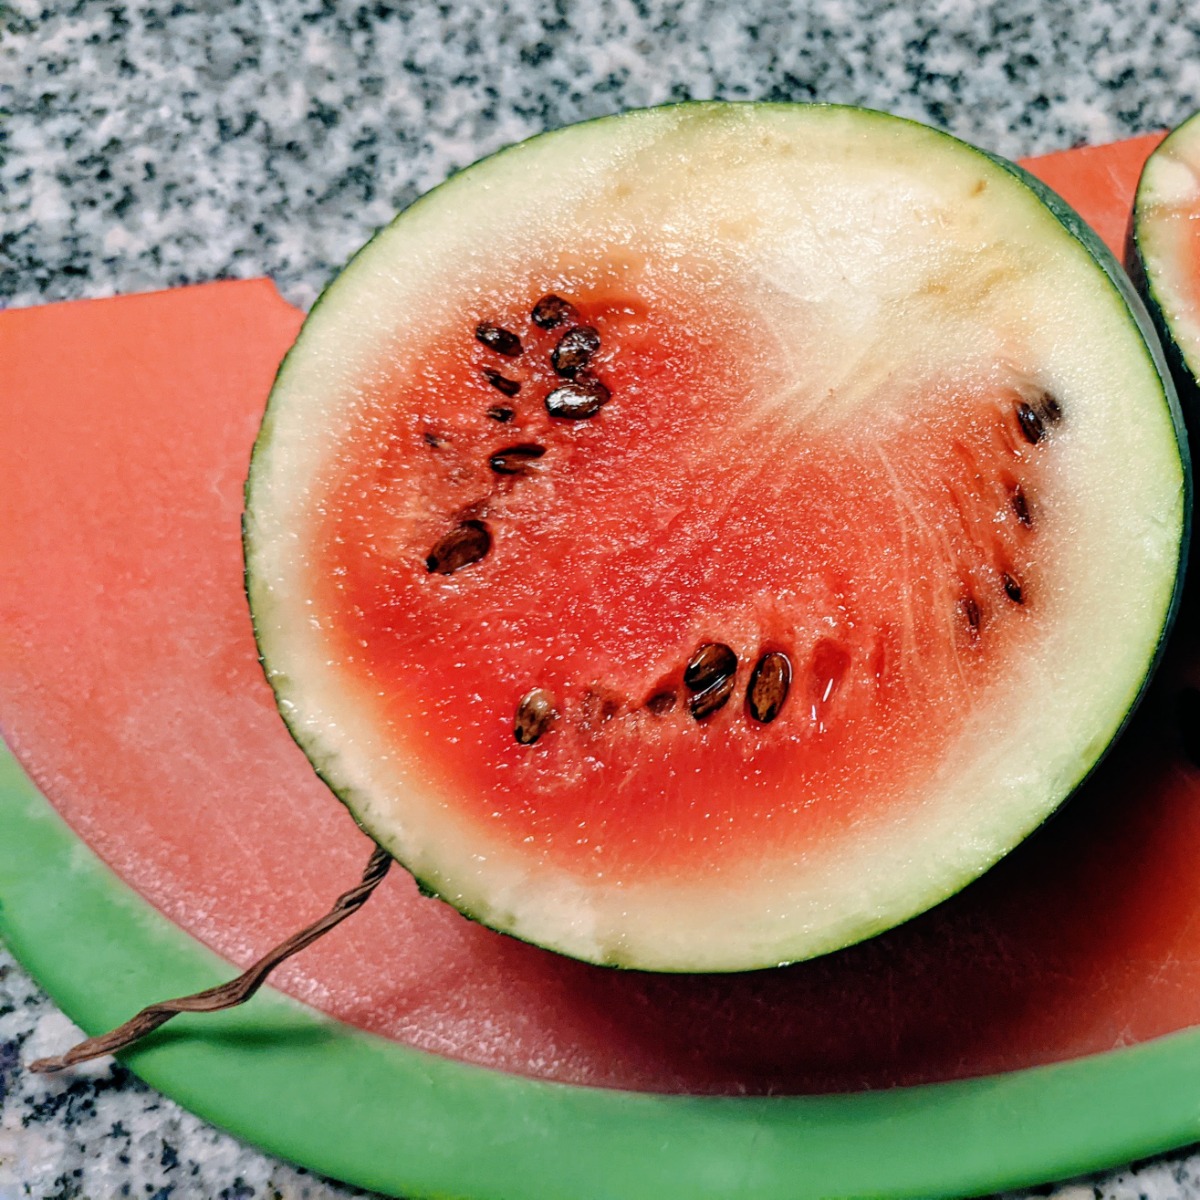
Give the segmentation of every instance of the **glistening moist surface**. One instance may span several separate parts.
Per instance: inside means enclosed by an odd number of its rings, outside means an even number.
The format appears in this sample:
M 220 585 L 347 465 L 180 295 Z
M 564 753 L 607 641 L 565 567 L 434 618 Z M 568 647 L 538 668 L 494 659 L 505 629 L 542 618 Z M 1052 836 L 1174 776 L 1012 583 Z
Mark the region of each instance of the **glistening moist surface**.
M 423 357 L 420 375 L 383 388 L 358 427 L 314 554 L 317 619 L 331 630 L 330 654 L 358 679 L 362 700 L 405 739 L 460 801 L 483 843 L 526 847 L 532 861 L 601 882 L 732 876 L 775 855 L 838 840 L 889 796 L 904 804 L 913 778 L 925 778 L 993 677 L 1010 669 L 1013 646 L 1027 647 L 1042 610 L 1039 541 L 1046 468 L 1066 427 L 1061 409 L 1035 387 L 959 379 L 902 397 L 866 394 L 861 413 L 792 412 L 805 399 L 803 371 L 777 370 L 770 404 L 755 396 L 753 368 L 772 367 L 772 331 L 747 314 L 692 312 L 665 280 L 636 277 L 609 298 L 570 290 L 580 320 L 601 335 L 593 367 L 613 398 L 589 421 L 556 421 L 541 402 L 557 385 L 548 357 L 563 328 L 541 334 L 529 319 L 537 291 L 488 315 L 522 336 L 523 354 L 506 362 L 476 342 L 473 319 L 458 323 Z M 683 667 L 698 645 L 727 644 L 740 660 L 732 697 L 709 717 L 695 719 Z M 773 722 L 754 721 L 744 699 L 753 664 L 772 651 L 791 661 L 792 687 Z M 485 523 L 493 541 L 484 557 L 448 575 L 428 571 L 428 551 L 465 520 Z M 536 686 L 552 695 L 557 716 L 532 746 L 517 743 L 513 723 L 521 698 Z M 491 368 L 522 384 L 504 424 L 487 415 L 498 397 L 482 372 Z M 508 445 L 537 447 L 518 475 L 496 474 L 489 462 Z
M 1014 843 L 1071 789 L 1121 722 L 1157 641 L 1178 549 L 1182 485 L 1169 418 L 1147 353 L 1104 275 L 1023 186 L 980 156 L 930 131 L 835 110 L 714 111 L 701 106 L 551 135 L 458 177 L 383 234 L 329 293 L 284 370 L 253 481 L 252 571 L 262 639 L 290 722 L 334 784 L 421 878 L 495 925 L 587 957 L 672 967 L 749 966 L 818 952 L 881 927 L 954 890 Z M 527 316 L 543 288 L 568 297 L 601 334 L 593 367 L 613 397 L 586 423 L 547 418 L 548 346 Z M 701 725 L 690 718 L 677 678 L 697 643 L 728 643 L 741 659 L 737 698 Z M 791 656 L 795 693 L 770 727 L 749 727 L 740 699 L 751 664 L 767 650 Z M 488 527 L 488 553 L 447 577 L 426 570 L 426 556 L 463 520 Z M 560 715 L 533 747 L 513 741 L 513 711 L 530 687 L 552 695 Z M 487 460 L 511 440 L 545 449 L 524 475 L 496 481 Z M 530 343 L 520 358 L 487 350 L 472 335 L 479 321 L 500 324 Z M 515 370 L 511 423 L 486 415 L 498 397 L 483 368 Z M 914 855 L 929 863 L 915 895 L 897 881 Z M 674 688 L 675 710 L 647 713 L 646 700 Z M 572 138 L 588 139 L 571 172 Z M 696 933 L 715 934 L 712 959 Z M 331 448 L 330 427 L 352 435 Z
M 14 462 L 29 464 L 0 495 L 15 508 L 1 525 L 6 610 L 18 632 L 1 676 L 5 734 L 48 798 L 98 854 L 172 920 L 241 967 L 322 911 L 360 872 L 371 846 L 316 777 L 280 722 L 256 659 L 240 581 L 241 486 L 264 395 L 300 318 L 262 281 L 3 313 L 0 322 L 14 422 Z M 463 920 L 395 870 L 362 913 L 276 972 L 273 984 L 342 1020 L 436 1053 L 560 1081 L 668 1091 L 773 1093 L 861 1089 L 1006 1071 L 1144 1040 L 1200 1022 L 1200 875 L 1200 770 L 1180 751 L 1176 701 L 1181 684 L 1200 682 L 1196 645 L 1179 637 L 1147 704 L 1100 774 L 1059 817 L 971 888 L 924 916 L 855 948 L 785 970 L 716 976 L 611 972 L 547 953 Z M 1119 247 L 1135 180 L 1153 138 L 1061 155 L 1034 163 Z

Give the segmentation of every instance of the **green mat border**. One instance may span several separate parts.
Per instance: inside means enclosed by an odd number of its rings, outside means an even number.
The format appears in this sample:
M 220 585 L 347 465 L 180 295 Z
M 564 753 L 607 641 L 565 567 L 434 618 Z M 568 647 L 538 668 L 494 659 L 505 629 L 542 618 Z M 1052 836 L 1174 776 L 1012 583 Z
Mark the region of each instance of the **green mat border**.
M 823 1097 L 733 1098 L 659 1096 L 539 1082 L 444 1059 L 348 1028 L 268 988 L 245 1008 L 205 1018 L 181 1018 L 123 1059 L 139 1076 L 195 1113 L 273 1154 L 348 1183 L 398 1196 L 466 1200 L 788 1200 L 969 1195 L 1041 1182 L 1123 1163 L 1200 1139 L 1200 1029 L 1074 1062 L 952 1084 Z M 90 1034 L 112 1026 L 151 1000 L 196 989 L 229 978 L 232 969 L 125 885 L 73 834 L 8 753 L 0 748 L 0 936 L 67 1014 Z

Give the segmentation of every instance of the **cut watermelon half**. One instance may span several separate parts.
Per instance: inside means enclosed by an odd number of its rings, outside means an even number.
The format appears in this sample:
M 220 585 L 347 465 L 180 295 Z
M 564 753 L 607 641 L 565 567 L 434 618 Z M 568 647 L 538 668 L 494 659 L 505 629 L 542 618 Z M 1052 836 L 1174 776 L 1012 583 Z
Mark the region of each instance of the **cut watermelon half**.
M 280 372 L 254 452 L 244 517 L 248 588 L 261 653 L 284 719 L 315 767 L 370 833 L 434 893 L 489 926 L 590 962 L 669 971 L 736 971 L 810 958 L 891 927 L 963 887 L 1039 825 L 1097 764 L 1144 689 L 1177 602 L 1191 478 L 1176 399 L 1144 313 L 1108 252 L 1063 203 L 1020 170 L 927 127 L 856 108 L 712 103 L 637 112 L 544 135 L 479 163 L 414 205 L 366 247 L 319 301 Z
M 1142 174 L 1136 197 L 1130 244 L 1131 269 L 1140 282 L 1174 368 L 1178 385 L 1194 413 L 1200 401 L 1200 197 L 1200 111 L 1176 128 L 1148 159 Z

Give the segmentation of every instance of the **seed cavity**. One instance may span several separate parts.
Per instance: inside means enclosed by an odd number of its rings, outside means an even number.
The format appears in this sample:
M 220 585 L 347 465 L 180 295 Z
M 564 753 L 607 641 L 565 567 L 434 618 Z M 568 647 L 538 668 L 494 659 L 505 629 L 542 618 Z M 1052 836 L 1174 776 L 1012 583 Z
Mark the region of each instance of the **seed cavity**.
M 514 718 L 513 730 L 516 741 L 523 745 L 532 745 L 547 731 L 556 716 L 554 696 L 545 688 L 534 688 L 523 696 L 518 703 Z
M 544 404 L 550 416 L 562 419 L 580 420 L 594 417 L 611 397 L 611 392 L 602 381 L 592 375 L 581 375 L 575 379 L 556 388 L 547 395 Z
M 490 349 L 504 356 L 514 358 L 519 356 L 522 352 L 522 345 L 519 337 L 511 331 L 491 323 L 483 322 L 476 327 L 475 334 L 476 339 Z
M 1057 424 L 1062 418 L 1063 414 L 1061 405 L 1057 398 L 1048 392 L 1043 392 L 1040 397 L 1038 406 L 1043 419 L 1053 424 Z
M 461 522 L 435 544 L 426 558 L 428 572 L 443 575 L 449 575 L 485 557 L 491 548 L 492 538 L 488 527 L 481 520 L 469 519 Z
M 545 447 L 536 443 L 521 443 L 503 448 L 489 457 L 490 469 L 497 474 L 513 476 L 525 474 L 533 461 L 542 457 L 546 451 Z
M 559 341 L 551 353 L 551 362 L 556 373 L 567 378 L 574 378 L 578 372 L 586 368 L 592 357 L 599 348 L 601 343 L 598 331 L 591 326 L 578 326 L 568 331 Z
M 515 410 L 506 406 L 492 406 L 487 411 L 487 416 L 492 419 L 501 423 L 507 423 L 511 422 L 515 415 Z
M 596 732 L 620 715 L 623 705 L 622 698 L 608 691 L 589 688 L 584 693 L 581 705 L 581 728 L 587 731 Z
M 960 615 L 967 627 L 968 633 L 972 641 L 978 640 L 982 616 L 978 602 L 970 595 L 960 600 L 957 607 Z
M 1043 420 L 1030 404 L 1023 401 L 1017 405 L 1017 419 L 1024 438 L 1031 444 L 1036 444 L 1041 441 L 1045 434 L 1045 426 Z
M 1013 491 L 1011 499 L 1012 508 L 1020 524 L 1027 527 L 1032 527 L 1032 517 L 1026 496 L 1022 487 L 1018 484 Z
M 671 690 L 663 690 L 652 695 L 646 702 L 646 708 L 655 715 L 663 715 L 673 710 L 677 702 L 677 694 Z
M 521 382 L 508 378 L 498 371 L 491 368 L 483 368 L 483 375 L 492 386 L 508 397 L 514 397 L 520 392 Z
M 694 692 L 700 692 L 710 687 L 713 683 L 734 675 L 737 669 L 737 656 L 727 644 L 711 642 L 699 645 L 686 664 L 684 675 L 684 682 L 688 689 Z
M 789 658 L 781 652 L 773 651 L 762 655 L 753 669 L 747 691 L 747 704 L 751 717 L 759 723 L 768 724 L 777 717 L 788 695 L 792 676 L 792 667 Z
M 1003 589 L 1010 600 L 1017 604 L 1023 604 L 1024 601 L 1023 590 L 1019 582 L 1008 572 L 1003 572 L 1002 577 Z
M 736 677 L 731 674 L 719 678 L 690 698 L 689 706 L 692 715 L 697 722 L 706 719 L 725 705 L 733 691 Z
M 544 329 L 552 329 L 566 322 L 575 320 L 577 316 L 576 309 L 567 301 L 552 292 L 541 297 L 534 306 L 531 315 L 534 323 Z

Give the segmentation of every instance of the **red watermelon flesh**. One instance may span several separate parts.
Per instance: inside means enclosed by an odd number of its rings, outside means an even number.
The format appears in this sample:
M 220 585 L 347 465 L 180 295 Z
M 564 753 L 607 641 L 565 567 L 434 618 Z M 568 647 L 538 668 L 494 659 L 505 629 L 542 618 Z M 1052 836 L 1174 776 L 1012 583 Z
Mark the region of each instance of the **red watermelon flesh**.
M 755 411 L 738 366 L 755 355 L 727 326 L 717 330 L 684 297 L 625 275 L 629 293 L 572 295 L 582 324 L 598 329 L 602 348 L 591 366 L 612 390 L 611 420 L 565 424 L 549 416 L 539 399 L 557 385 L 548 356 L 563 331 L 528 328 L 536 286 L 491 313 L 502 327 L 521 330 L 526 353 L 504 367 L 523 392 L 507 402 L 518 414 L 503 430 L 480 416 L 497 395 L 481 372 L 497 360 L 463 329 L 448 330 L 416 379 L 367 384 L 359 427 L 348 432 L 319 538 L 321 575 L 314 615 L 330 630 L 329 656 L 355 665 L 362 704 L 382 706 L 391 727 L 420 729 L 422 767 L 434 768 L 485 840 L 530 845 L 553 867 L 644 883 L 699 871 L 707 881 L 739 869 L 746 845 L 812 844 L 867 818 L 886 784 L 922 775 L 942 756 L 955 722 L 928 720 L 929 708 L 963 712 L 1020 641 L 1040 603 L 1035 532 L 1011 511 L 1017 493 L 1030 510 L 1040 490 L 1040 463 L 1024 453 L 1015 392 L 958 382 L 951 395 L 929 395 L 883 445 L 873 428 L 857 442 L 843 421 L 823 429 Z M 740 695 L 699 727 L 689 713 L 681 665 L 696 646 L 716 634 L 748 664 L 770 650 L 788 653 L 796 677 L 787 709 L 770 725 L 748 725 Z M 484 505 L 495 540 L 486 569 L 432 580 L 421 553 L 395 553 L 394 542 L 432 547 L 445 532 L 447 512 L 480 513 Z M 534 682 L 555 695 L 559 718 L 531 754 L 494 714 L 510 712 Z M 898 584 L 890 547 L 915 545 L 937 561 L 945 543 L 954 547 L 953 567 Z M 508 442 L 545 450 L 518 475 L 496 477 L 488 458 Z M 742 446 L 754 469 L 733 470 L 719 459 L 729 444 Z M 651 712 L 648 700 L 670 694 L 671 711 Z M 697 806 L 691 780 L 704 778 L 705 803 Z
M 8 742 L 70 824 L 119 874 L 171 918 L 239 965 L 316 915 L 356 877 L 371 848 L 286 735 L 258 666 L 240 585 L 240 487 L 269 379 L 301 320 L 264 282 L 251 282 L 2 314 L 0 344 L 20 468 L 3 498 L 3 613 L 15 636 L 6 648 L 0 703 Z M 928 1081 L 1017 1068 L 1149 1038 L 1200 1020 L 1200 883 L 1191 867 L 1200 837 L 1199 774 L 1178 748 L 1173 701 L 1182 681 L 1200 682 L 1198 648 L 1177 634 L 1170 658 L 1134 725 L 1101 773 L 1047 829 L 960 896 L 910 924 L 848 951 L 786 970 L 729 976 L 661 976 L 607 971 L 555 956 L 472 925 L 395 873 L 362 914 L 278 972 L 278 986 L 343 1020 L 429 1050 L 543 1078 L 630 1088 L 706 1092 L 807 1092 Z M 1154 138 L 1031 164 L 1110 236 L 1122 229 L 1137 171 Z

